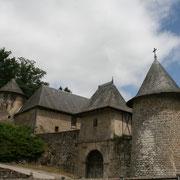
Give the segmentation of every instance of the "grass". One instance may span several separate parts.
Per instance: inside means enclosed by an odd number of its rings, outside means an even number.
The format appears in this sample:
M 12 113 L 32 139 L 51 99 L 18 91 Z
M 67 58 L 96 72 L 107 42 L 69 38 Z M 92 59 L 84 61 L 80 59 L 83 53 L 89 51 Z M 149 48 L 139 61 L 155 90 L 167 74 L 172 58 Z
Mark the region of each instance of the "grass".
M 53 173 L 64 176 L 74 179 L 79 179 L 80 177 L 74 174 L 68 173 L 65 172 L 53 166 L 45 166 L 33 164 L 20 164 L 10 163 L 6 163 L 7 165 L 11 165 L 20 167 L 27 168 L 31 169 L 44 171 L 49 173 Z

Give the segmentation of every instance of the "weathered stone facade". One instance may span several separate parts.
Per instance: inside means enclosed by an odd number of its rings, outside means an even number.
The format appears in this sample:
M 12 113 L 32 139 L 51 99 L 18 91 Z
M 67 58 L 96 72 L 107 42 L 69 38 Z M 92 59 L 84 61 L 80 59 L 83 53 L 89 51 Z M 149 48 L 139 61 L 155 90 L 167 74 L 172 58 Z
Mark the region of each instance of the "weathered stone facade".
M 0 92 L 0 121 L 3 122 L 12 122 L 13 124 L 14 114 L 21 108 L 24 103 L 26 98 L 23 96 L 22 95 L 11 92 Z
M 55 166 L 67 172 L 73 173 L 82 177 L 86 177 L 87 159 L 89 153 L 93 150 L 97 150 L 102 153 L 103 157 L 103 164 L 104 172 L 103 177 L 118 177 L 125 176 L 125 177 L 129 174 L 130 160 L 131 140 L 131 136 L 124 136 L 106 141 L 97 142 L 89 143 L 88 142 L 80 143 L 78 140 L 79 130 L 75 130 L 73 131 L 69 131 L 57 133 L 43 134 L 38 135 L 51 147 L 50 152 L 45 154 L 41 157 L 39 161 L 42 165 Z
M 166 94 L 159 94 L 140 97 L 134 100 L 133 105 L 134 112 L 133 110 L 132 143 L 131 168 L 131 176 L 148 176 L 152 177 L 165 176 L 172 176 L 180 173 L 180 136 L 180 96 L 172 93 Z
M 34 109 L 31 109 L 20 114 L 16 114 L 14 118 L 15 125 L 20 126 L 25 125 L 29 126 L 32 130 L 33 131 L 35 127 L 36 117 L 37 112 L 37 108 L 32 108 Z
M 75 173 L 75 164 L 78 162 L 77 157 L 77 143 L 79 132 L 79 130 L 72 130 L 74 131 L 69 131 L 57 133 L 43 134 L 39 135 L 52 149 L 50 154 L 41 158 L 40 161 L 41 164 L 51 166 L 55 166 L 65 171 L 66 172 Z
M 83 177 L 88 177 L 88 157 L 90 153 L 94 151 L 98 151 L 102 156 L 103 160 L 102 169 L 102 177 L 107 178 L 126 176 L 129 172 L 130 160 L 130 150 L 131 146 L 130 142 L 131 136 L 131 113 L 120 111 L 110 108 L 106 108 L 100 110 L 87 113 L 81 116 L 81 126 L 80 133 L 78 139 L 79 139 L 78 148 L 78 161 L 76 165 L 76 174 L 77 174 Z M 94 126 L 94 120 L 97 120 L 97 126 Z M 129 124 L 125 119 L 129 119 Z M 125 139 L 125 135 L 130 139 Z M 97 168 L 99 167 L 94 167 Z
M 96 150 L 102 154 L 103 158 L 103 178 L 122 177 L 127 177 L 129 173 L 130 161 L 131 140 L 129 138 L 131 137 L 127 137 L 127 139 L 123 137 L 119 138 L 110 140 L 93 142 L 89 142 L 79 143 L 78 146 L 78 160 L 76 164 L 76 174 L 80 175 L 82 177 L 87 177 L 87 167 L 88 163 L 87 158 L 90 153 L 95 150 Z
M 132 117 L 131 113 L 121 111 L 110 108 L 100 110 L 91 112 L 87 114 L 85 114 L 80 117 L 81 123 L 81 128 L 79 137 L 79 141 L 85 142 L 87 141 L 91 141 L 104 140 L 111 139 L 117 136 L 127 135 L 131 135 L 131 123 Z M 93 124 L 94 120 L 97 120 L 97 127 L 94 127 Z
M 35 134 L 41 134 L 48 133 L 61 132 L 73 130 L 81 128 L 80 127 L 80 119 L 78 118 L 76 118 L 76 122 L 73 126 L 72 124 L 72 120 L 73 116 L 69 114 L 51 110 L 43 108 L 37 107 L 32 109 L 31 109 L 15 116 L 15 120 L 14 120 L 16 125 L 28 125 L 32 130 Z
M 78 119 L 76 120 L 76 124 L 74 125 L 72 125 L 72 115 L 62 113 L 48 110 L 42 108 L 38 108 L 37 113 L 36 122 L 36 126 L 34 132 L 34 133 L 38 134 L 43 133 L 50 133 L 55 132 L 55 128 L 57 128 L 56 132 L 70 131 L 71 130 L 80 129 L 80 120 Z

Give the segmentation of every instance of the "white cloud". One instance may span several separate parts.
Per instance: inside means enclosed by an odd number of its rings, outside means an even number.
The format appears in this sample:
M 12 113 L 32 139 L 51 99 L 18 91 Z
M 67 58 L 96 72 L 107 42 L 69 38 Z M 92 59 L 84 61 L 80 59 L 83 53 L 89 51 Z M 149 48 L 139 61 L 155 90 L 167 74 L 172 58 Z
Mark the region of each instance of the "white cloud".
M 180 38 L 168 32 L 160 32 L 159 30 L 161 21 L 168 17 L 172 6 L 176 1 L 160 0 L 156 1 L 128 0 L 56 0 L 33 0 L 29 1 L 19 0 L 0 0 L 0 47 L 5 47 L 13 52 L 14 56 L 21 56 L 26 58 L 35 60 L 38 66 L 47 71 L 46 80 L 50 82 L 52 87 L 67 86 L 75 93 L 86 96 L 90 96 L 96 89 L 99 84 L 110 81 L 113 75 L 118 88 L 128 85 L 139 87 L 153 59 L 152 50 L 155 46 L 158 50 L 158 57 L 161 60 L 170 53 L 173 49 L 178 47 L 180 43 Z M 130 92 L 123 92 L 128 99 Z

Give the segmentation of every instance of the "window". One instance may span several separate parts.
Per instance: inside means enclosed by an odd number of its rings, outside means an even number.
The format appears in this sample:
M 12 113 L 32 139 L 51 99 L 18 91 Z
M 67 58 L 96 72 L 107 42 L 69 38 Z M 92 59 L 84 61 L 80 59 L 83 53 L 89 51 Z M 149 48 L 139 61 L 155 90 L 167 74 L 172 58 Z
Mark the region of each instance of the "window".
M 77 121 L 76 117 L 72 117 L 71 122 L 71 126 L 76 126 Z
M 16 99 L 16 95 L 15 94 L 11 94 L 11 107 L 13 107 L 13 105 Z
M 59 132 L 59 127 L 57 126 L 55 126 L 55 132 Z
M 93 122 L 93 127 L 97 127 L 98 125 L 98 119 L 94 119 Z
M 7 101 L 8 95 L 8 93 L 4 93 L 4 103 L 8 102 Z

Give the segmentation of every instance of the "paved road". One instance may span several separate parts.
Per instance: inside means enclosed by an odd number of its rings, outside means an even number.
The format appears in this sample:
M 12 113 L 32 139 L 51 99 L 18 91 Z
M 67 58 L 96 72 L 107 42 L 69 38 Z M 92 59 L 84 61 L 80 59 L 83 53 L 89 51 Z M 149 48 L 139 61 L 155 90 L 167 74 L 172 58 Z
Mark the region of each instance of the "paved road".
M 60 179 L 62 176 L 58 174 L 45 172 L 45 171 L 36 170 L 27 168 L 20 167 L 11 165 L 7 165 L 3 164 L 0 163 L 0 167 L 3 168 L 10 169 L 15 171 L 20 172 L 24 174 L 29 175 L 32 173 L 33 173 L 33 177 L 35 178 L 46 179 L 56 179 L 56 178 Z

